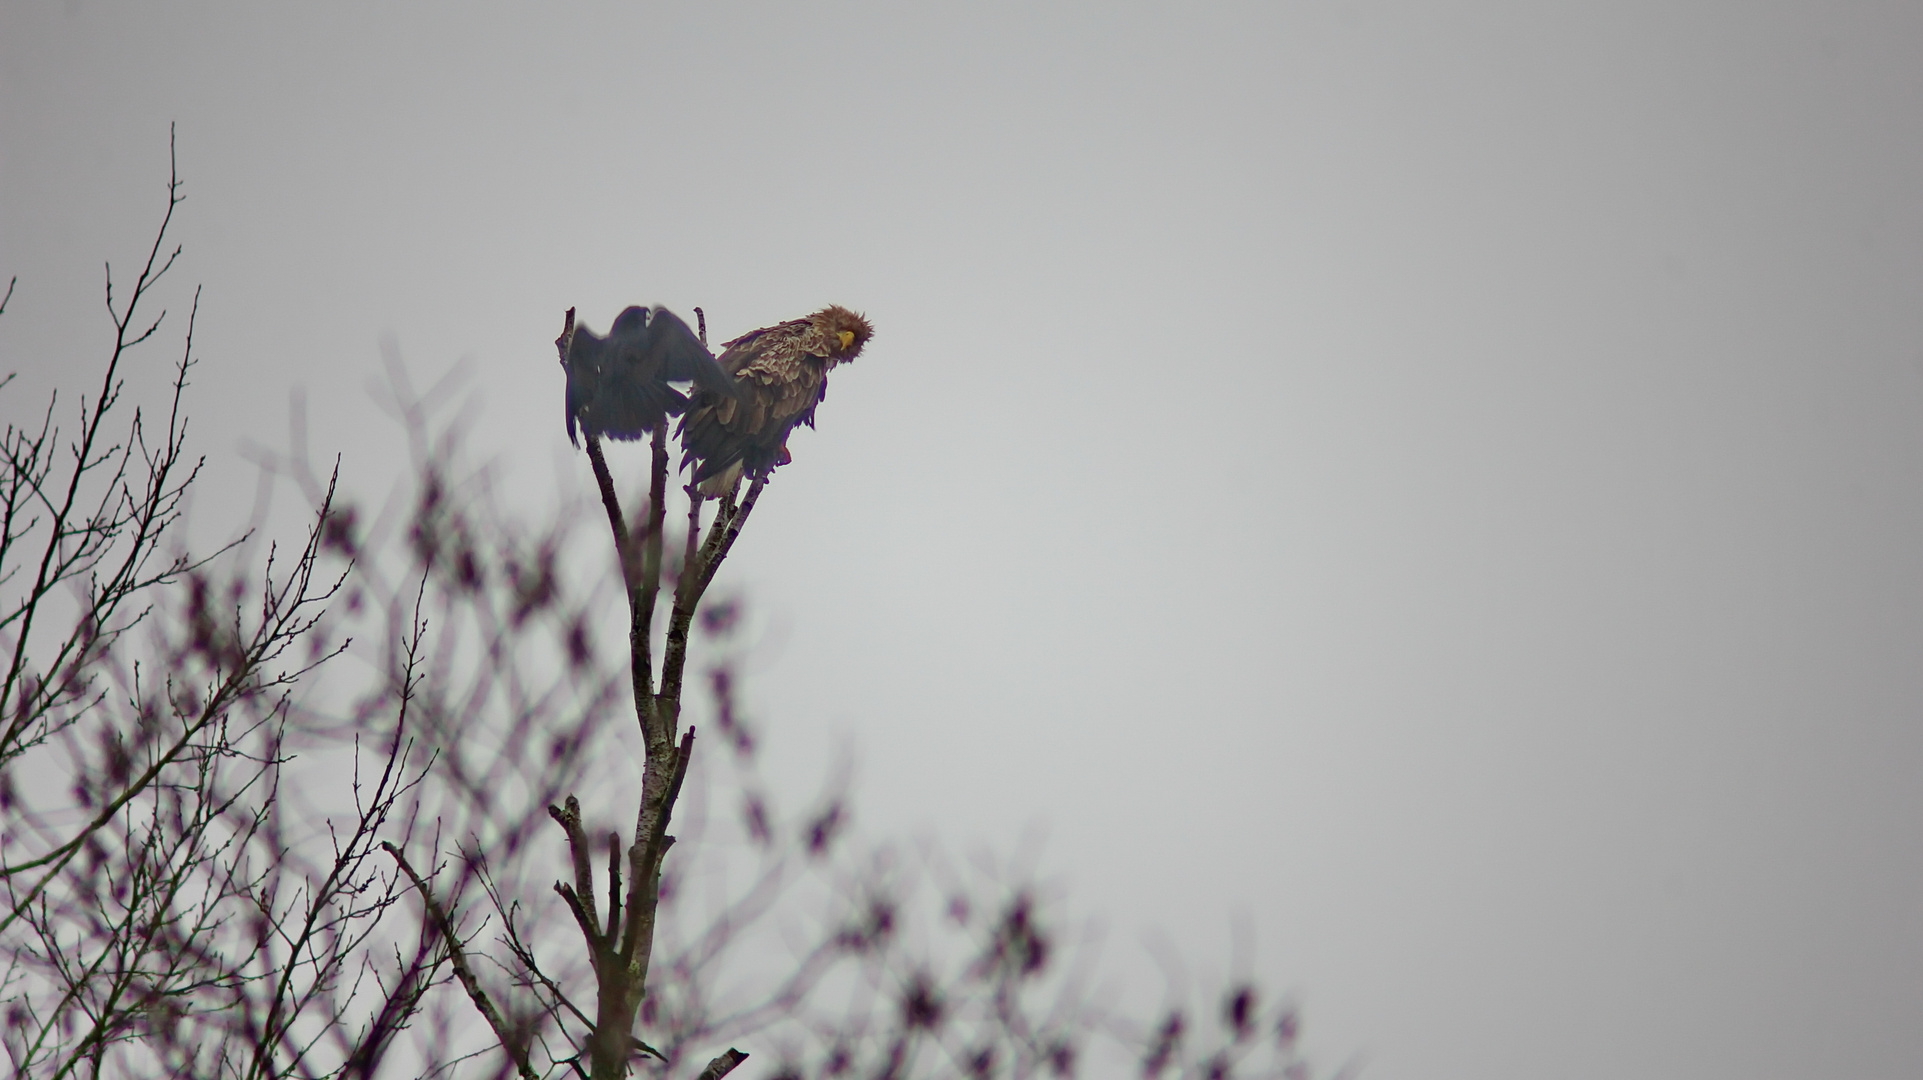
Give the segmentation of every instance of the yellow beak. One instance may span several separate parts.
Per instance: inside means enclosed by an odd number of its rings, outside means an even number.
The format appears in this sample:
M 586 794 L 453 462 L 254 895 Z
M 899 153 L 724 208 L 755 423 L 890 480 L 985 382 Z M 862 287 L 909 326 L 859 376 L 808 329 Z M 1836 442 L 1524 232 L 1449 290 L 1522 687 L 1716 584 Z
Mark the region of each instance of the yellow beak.
M 843 330 L 836 333 L 843 349 L 850 347 L 855 339 L 855 334 L 851 331 Z

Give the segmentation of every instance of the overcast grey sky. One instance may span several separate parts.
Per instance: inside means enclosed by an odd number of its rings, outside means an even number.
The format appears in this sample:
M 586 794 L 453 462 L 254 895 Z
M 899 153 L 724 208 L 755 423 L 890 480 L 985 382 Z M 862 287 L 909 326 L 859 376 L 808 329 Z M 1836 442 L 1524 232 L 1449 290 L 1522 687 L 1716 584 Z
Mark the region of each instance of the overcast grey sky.
M 1325 1057 L 1360 1049 L 1378 1080 L 1923 1076 L 1923 7 L 1912 3 L 653 5 L 114 5 L 74 2 L 0 7 L 0 274 L 22 278 L 0 332 L 17 411 L 101 356 L 100 264 L 129 273 L 162 208 L 168 122 L 179 122 L 185 280 L 204 282 L 194 423 L 215 468 L 195 524 L 230 529 L 253 497 L 242 444 L 284 446 L 290 393 L 304 389 L 316 451 L 342 451 L 350 483 L 381 491 L 395 470 L 396 431 L 367 393 L 388 339 L 423 377 L 465 360 L 484 403 L 473 440 L 530 487 L 588 480 L 566 445 L 552 340 L 569 305 L 599 330 L 628 302 L 705 307 L 719 337 L 841 302 L 878 327 L 771 489 L 729 570 L 771 628 L 751 689 L 775 750 L 805 783 L 851 741 L 865 822 L 1009 849 L 1029 826 L 1047 830 L 1041 864 L 1108 921 L 1119 954 L 1157 927 L 1205 962 L 1225 958 L 1232 916 L 1247 913 L 1267 977 L 1297 990 Z

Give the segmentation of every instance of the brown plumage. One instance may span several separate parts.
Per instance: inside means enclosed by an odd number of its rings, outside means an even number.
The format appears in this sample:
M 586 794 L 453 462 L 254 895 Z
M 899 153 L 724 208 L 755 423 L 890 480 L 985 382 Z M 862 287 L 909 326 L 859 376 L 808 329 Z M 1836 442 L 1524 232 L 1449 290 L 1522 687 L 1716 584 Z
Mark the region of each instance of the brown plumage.
M 684 451 L 683 466 L 697 462 L 694 477 L 704 494 L 719 494 L 743 473 L 752 479 L 765 477 L 773 468 L 787 461 L 786 440 L 797 423 L 813 426 L 815 406 L 825 398 L 828 371 L 857 357 L 873 331 L 865 317 L 840 306 L 830 306 L 807 317 L 752 331 L 725 344 L 718 364 L 736 378 L 733 399 L 702 387 L 697 391 L 679 427 Z

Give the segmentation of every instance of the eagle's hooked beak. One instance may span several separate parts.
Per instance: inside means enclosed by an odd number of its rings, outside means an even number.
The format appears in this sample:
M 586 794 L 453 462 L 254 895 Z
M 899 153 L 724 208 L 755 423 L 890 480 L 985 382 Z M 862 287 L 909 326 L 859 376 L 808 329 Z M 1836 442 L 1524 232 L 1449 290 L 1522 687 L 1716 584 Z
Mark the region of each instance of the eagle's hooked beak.
M 850 347 L 855 339 L 855 335 L 852 331 L 846 330 L 837 331 L 837 337 L 840 341 L 841 347 L 844 350 Z

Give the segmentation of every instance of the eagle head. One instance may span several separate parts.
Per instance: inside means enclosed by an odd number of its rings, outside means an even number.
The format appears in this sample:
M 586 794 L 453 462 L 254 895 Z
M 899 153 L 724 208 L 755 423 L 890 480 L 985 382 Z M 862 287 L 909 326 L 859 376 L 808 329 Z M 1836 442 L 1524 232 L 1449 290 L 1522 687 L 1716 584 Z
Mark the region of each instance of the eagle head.
M 835 364 L 850 361 L 858 355 L 873 332 L 872 326 L 865 317 L 849 309 L 837 305 L 826 307 L 808 318 L 818 331 L 827 350 L 826 357 Z

